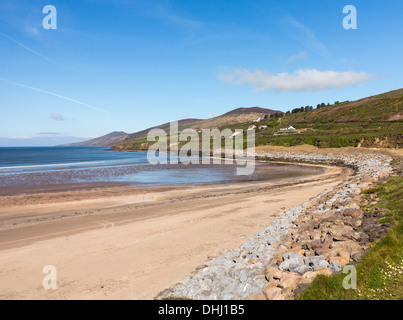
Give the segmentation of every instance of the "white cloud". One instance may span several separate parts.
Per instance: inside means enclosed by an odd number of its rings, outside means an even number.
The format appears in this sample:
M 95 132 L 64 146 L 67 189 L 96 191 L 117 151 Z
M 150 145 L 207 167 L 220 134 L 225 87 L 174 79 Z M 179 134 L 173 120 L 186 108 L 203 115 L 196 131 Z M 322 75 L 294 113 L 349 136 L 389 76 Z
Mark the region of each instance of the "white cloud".
M 282 73 L 276 75 L 260 70 L 256 70 L 252 72 L 244 69 L 233 69 L 226 72 L 222 72 L 218 75 L 219 79 L 227 83 L 235 85 L 251 84 L 255 87 L 257 91 L 262 91 L 273 90 L 278 92 L 283 91 L 291 91 L 295 92 L 310 91 L 317 91 L 335 88 L 345 87 L 359 84 L 379 77 L 378 75 L 370 74 L 363 72 L 356 72 L 348 71 L 344 72 L 328 71 L 319 71 L 315 69 L 301 70 L 296 71 L 294 74 Z
M 64 119 L 63 115 L 55 113 L 52 113 L 50 116 L 50 118 L 56 121 L 65 121 L 65 117 Z

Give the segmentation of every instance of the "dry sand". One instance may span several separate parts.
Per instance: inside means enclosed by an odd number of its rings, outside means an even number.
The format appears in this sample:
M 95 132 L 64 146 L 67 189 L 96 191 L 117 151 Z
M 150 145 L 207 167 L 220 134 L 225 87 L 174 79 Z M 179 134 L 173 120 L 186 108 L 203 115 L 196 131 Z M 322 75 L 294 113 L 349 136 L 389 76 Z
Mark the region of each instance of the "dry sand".
M 403 158 L 403 149 L 383 148 L 364 148 L 352 147 L 330 148 L 318 148 L 314 146 L 310 145 L 300 145 L 296 146 L 289 147 L 275 146 L 260 146 L 256 147 L 256 151 L 260 153 L 265 152 L 290 152 L 310 154 L 312 153 L 317 154 L 330 154 L 328 153 L 337 154 L 383 154 L 388 155 L 392 157 L 399 158 Z
M 170 188 L 151 188 L 142 191 L 120 187 L 94 189 L 77 202 L 75 193 L 65 193 L 62 202 L 55 202 L 60 197 L 52 198 L 54 202 L 44 201 L 54 195 L 42 196 L 42 202 L 36 198 L 26 201 L 24 206 L 14 206 L 12 199 L 8 198 L 8 205 L 3 204 L 0 210 L 0 299 L 153 299 L 158 292 L 180 281 L 198 266 L 220 253 L 239 246 L 250 236 L 269 225 L 282 210 L 302 203 L 323 191 L 336 185 L 350 173 L 347 169 L 328 167 L 324 174 L 303 178 L 297 181 L 290 179 L 277 181 L 215 186 L 194 186 Z M 54 265 L 57 271 L 57 290 L 44 290 L 42 283 L 45 276 L 42 272 L 45 265 Z

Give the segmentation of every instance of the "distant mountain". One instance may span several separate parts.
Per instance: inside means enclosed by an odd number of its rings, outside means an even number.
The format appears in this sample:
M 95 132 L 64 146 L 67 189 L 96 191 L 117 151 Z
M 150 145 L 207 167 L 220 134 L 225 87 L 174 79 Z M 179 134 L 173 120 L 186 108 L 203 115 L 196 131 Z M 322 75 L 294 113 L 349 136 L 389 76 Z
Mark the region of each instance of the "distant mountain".
M 282 113 L 279 111 L 257 107 L 252 107 L 250 108 L 238 108 L 219 116 L 208 119 L 184 119 L 178 121 L 179 130 L 183 130 L 187 128 L 202 129 L 211 129 L 221 127 L 226 125 L 230 125 L 242 122 L 246 122 L 254 120 L 260 117 L 262 118 L 266 115 L 277 113 Z M 146 136 L 148 132 L 152 129 L 162 129 L 168 131 L 170 127 L 170 123 L 166 123 L 161 125 L 152 127 L 132 134 L 129 134 L 129 138 L 136 138 Z
M 232 110 L 226 113 L 219 117 L 229 116 L 232 115 L 251 114 L 260 114 L 264 115 L 265 114 L 269 114 L 281 112 L 282 111 L 277 111 L 275 110 L 258 107 L 253 107 L 245 108 L 247 107 L 243 107 Z
M 128 138 L 136 138 L 144 136 L 147 136 L 148 132 L 153 129 L 162 129 L 168 131 L 169 131 L 170 127 L 170 123 L 166 123 L 164 124 L 148 128 L 144 130 L 135 133 L 129 134 Z M 200 119 L 181 119 L 183 120 L 178 120 L 178 124 L 179 130 L 182 130 L 190 127 L 204 120 Z
M 277 113 L 282 113 L 282 111 L 275 110 L 256 107 L 246 108 L 244 107 L 235 109 L 224 114 L 213 118 L 201 121 L 193 125 L 192 128 L 199 129 L 207 129 L 220 128 L 225 126 L 229 126 L 234 124 L 253 121 L 259 118 L 264 118 L 264 116 Z
M 287 146 L 306 143 L 321 147 L 356 146 L 366 146 L 401 147 L 403 135 L 403 88 L 354 101 L 336 102 L 333 105 L 322 103 L 315 108 L 297 108 L 291 112 L 284 113 L 279 111 L 257 107 L 247 108 L 237 108 L 219 116 L 208 119 L 189 119 L 179 120 L 179 131 L 186 128 L 201 129 L 227 128 L 236 125 L 238 129 L 246 129 L 258 118 L 262 119 L 259 124 L 263 129 L 258 128 L 256 134 L 256 144 Z M 169 132 L 170 123 L 161 124 L 135 133 L 129 134 L 122 132 L 114 132 L 102 137 L 79 143 L 69 144 L 73 146 L 106 146 L 124 150 L 146 150 L 149 145 L 146 134 L 152 129 L 159 128 Z M 285 126 L 292 126 L 296 128 L 295 132 L 278 134 L 280 128 Z
M 187 128 L 202 129 L 217 128 L 242 122 L 246 122 L 254 120 L 260 117 L 262 118 L 266 115 L 282 112 L 279 111 L 257 107 L 247 108 L 244 107 L 235 109 L 220 116 L 214 117 L 210 119 L 186 119 L 178 120 L 179 130 L 183 130 Z M 126 149 L 128 145 L 131 146 L 133 141 L 136 141 L 136 146 L 142 138 L 146 137 L 149 131 L 153 129 L 161 129 L 169 131 L 170 122 L 152 127 L 130 134 L 123 132 L 113 132 L 101 137 L 82 142 L 63 145 L 66 146 L 97 146 L 114 147 L 114 146 Z
M 200 120 L 202 119 L 187 119 L 178 121 L 179 126 L 179 130 L 183 130 L 187 128 L 190 128 L 198 130 L 203 129 L 209 129 L 220 128 L 240 123 L 250 122 L 259 118 L 263 118 L 267 115 L 278 113 L 283 113 L 279 111 L 257 107 L 253 107 L 251 108 L 239 108 L 226 113 L 220 116 L 214 117 L 210 119 Z M 170 123 L 165 123 L 165 124 L 146 129 L 129 135 L 129 138 L 116 144 L 115 148 L 122 150 L 138 150 L 147 149 L 150 143 L 146 141 L 147 134 L 151 129 L 160 128 L 169 133 Z
M 77 143 L 62 145 L 65 146 L 73 146 L 92 147 L 92 146 L 99 147 L 111 147 L 118 143 L 123 141 L 129 137 L 128 133 L 123 132 L 119 132 L 115 131 L 115 132 L 110 133 L 101 137 L 96 138 L 86 141 Z

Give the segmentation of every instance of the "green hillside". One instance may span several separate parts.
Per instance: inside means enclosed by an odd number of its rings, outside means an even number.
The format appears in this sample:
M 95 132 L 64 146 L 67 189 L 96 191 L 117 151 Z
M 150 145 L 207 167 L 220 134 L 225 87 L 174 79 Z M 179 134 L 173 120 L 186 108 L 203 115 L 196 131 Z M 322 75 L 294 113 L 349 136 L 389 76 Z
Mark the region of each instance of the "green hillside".
M 120 142 L 115 145 L 114 148 L 120 150 L 146 150 L 155 142 L 147 142 L 147 136 L 148 132 L 153 129 L 161 129 L 168 133 L 170 129 L 170 123 L 166 123 L 162 125 L 157 126 L 129 135 L 129 137 L 123 141 Z M 198 123 L 202 120 L 196 119 L 187 119 L 183 120 L 178 120 L 178 130 L 180 131 L 190 127 L 196 123 Z
M 356 101 L 336 102 L 332 104 L 319 102 L 317 106 L 309 106 L 296 108 L 285 113 L 276 112 L 268 113 L 262 117 L 261 121 L 257 123 L 253 121 L 231 123 L 219 128 L 221 130 L 228 128 L 232 130 L 243 129 L 245 138 L 248 127 L 254 126 L 256 133 L 256 145 L 295 146 L 293 145 L 307 144 L 316 146 L 320 148 L 335 147 L 378 147 L 401 148 L 403 139 L 403 88 L 382 94 L 361 99 Z M 116 145 L 115 148 L 126 150 L 146 150 L 154 142 L 148 142 L 145 131 L 141 135 L 137 135 Z M 178 129 L 182 130 L 187 127 L 191 127 L 191 123 L 187 123 Z M 287 130 L 279 129 L 291 126 L 295 129 Z M 256 119 L 255 116 L 249 119 Z
M 386 123 L 399 119 L 395 116 L 400 113 L 400 120 L 403 120 L 403 89 L 398 90 L 350 102 L 345 102 L 339 103 L 313 110 L 310 112 L 291 114 L 287 119 L 288 121 L 296 123 L 350 123 L 377 122 Z
M 288 146 L 303 144 L 313 145 L 321 148 L 332 147 L 360 146 L 365 147 L 386 147 L 401 148 L 403 140 L 403 89 L 394 91 L 354 101 L 330 104 L 320 103 L 318 107 L 310 107 L 298 108 L 279 117 L 265 119 L 258 124 L 244 123 L 228 127 L 232 129 L 246 129 L 252 125 L 256 125 L 256 145 L 265 145 Z M 281 127 L 293 126 L 296 130 L 279 131 Z M 258 129 L 263 126 L 267 126 L 267 128 Z

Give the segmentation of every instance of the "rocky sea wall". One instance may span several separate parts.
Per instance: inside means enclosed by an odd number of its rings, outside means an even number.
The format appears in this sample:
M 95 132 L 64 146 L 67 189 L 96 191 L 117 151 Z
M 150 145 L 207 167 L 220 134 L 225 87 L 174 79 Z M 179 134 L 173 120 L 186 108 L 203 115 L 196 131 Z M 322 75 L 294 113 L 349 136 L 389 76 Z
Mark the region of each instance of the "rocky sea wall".
M 156 299 L 173 298 L 186 298 L 198 300 L 233 300 L 256 299 L 278 300 L 291 299 L 312 282 L 316 275 L 321 274 L 329 275 L 341 271 L 344 266 L 361 259 L 372 242 L 384 236 L 389 226 L 378 223 L 379 217 L 366 215 L 360 207 L 362 201 L 361 192 L 369 188 L 380 179 L 385 179 L 392 174 L 391 157 L 379 154 L 304 154 L 291 152 L 256 153 L 256 159 L 263 160 L 347 166 L 354 169 L 354 174 L 338 185 L 317 195 L 301 205 L 286 210 L 268 227 L 258 232 L 239 247 L 213 259 L 208 266 L 199 266 L 185 283 L 177 284 L 159 293 Z

